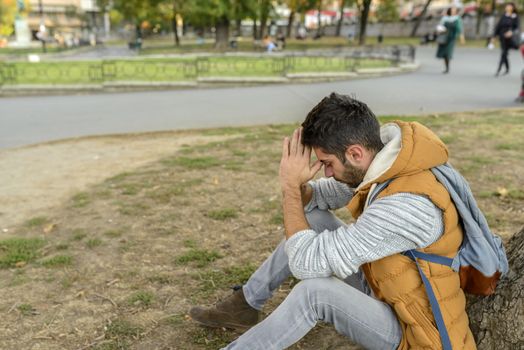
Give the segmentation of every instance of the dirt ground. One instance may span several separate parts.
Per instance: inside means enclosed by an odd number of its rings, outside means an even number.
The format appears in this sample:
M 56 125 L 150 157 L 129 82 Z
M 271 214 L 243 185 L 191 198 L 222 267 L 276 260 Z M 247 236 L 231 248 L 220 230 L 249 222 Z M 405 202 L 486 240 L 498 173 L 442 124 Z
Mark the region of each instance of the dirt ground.
M 0 212 L 0 313 L 0 349 L 217 349 L 239 336 L 227 330 L 211 330 L 197 326 L 186 315 L 192 305 L 213 303 L 229 293 L 229 287 L 244 282 L 283 237 L 277 174 L 281 139 L 293 129 L 294 125 L 285 125 L 78 139 L 0 152 Z M 524 225 L 524 140 L 524 110 L 510 110 L 435 116 L 416 118 L 433 129 L 449 146 L 452 162 L 468 180 L 494 231 L 506 239 Z M 347 339 L 336 334 L 329 325 L 320 324 L 292 349 L 347 349 L 352 347 Z M 290 278 L 263 310 L 266 315 L 274 309 L 296 282 Z M 337 211 L 344 220 L 350 219 L 346 211 Z
M 214 141 L 223 140 L 224 136 L 201 136 L 192 134 L 159 132 L 151 133 L 79 138 L 7 150 L 0 150 L 0 163 L 2 170 L 0 174 L 0 229 L 7 232 L 18 223 L 35 216 L 48 215 L 52 209 L 76 193 L 84 190 L 92 185 L 123 172 L 132 170 L 177 151 L 184 144 L 196 145 Z

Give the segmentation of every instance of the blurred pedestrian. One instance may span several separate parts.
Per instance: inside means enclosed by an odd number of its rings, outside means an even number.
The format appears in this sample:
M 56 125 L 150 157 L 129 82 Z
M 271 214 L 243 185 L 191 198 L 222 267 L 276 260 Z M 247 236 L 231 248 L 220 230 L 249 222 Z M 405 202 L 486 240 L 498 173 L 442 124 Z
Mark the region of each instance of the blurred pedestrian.
M 276 50 L 277 48 L 277 46 L 269 35 L 266 35 L 263 40 L 263 44 L 266 50 L 266 52 L 270 53 Z
M 443 16 L 437 28 L 437 39 L 438 47 L 436 57 L 444 59 L 445 67 L 444 74 L 449 73 L 449 65 L 452 58 L 455 44 L 457 37 L 460 37 L 461 44 L 465 44 L 465 40 L 463 32 L 463 24 L 456 7 L 450 7 L 447 11 L 445 16 Z
M 505 66 L 505 71 L 502 75 L 509 74 L 509 68 L 508 53 L 510 49 L 518 49 L 520 45 L 520 23 L 515 4 L 510 2 L 505 5 L 505 12 L 500 19 L 495 29 L 494 35 L 491 39 L 492 43 L 495 37 L 499 38 L 501 49 L 501 55 L 497 71 L 495 76 L 499 76 L 503 65 Z

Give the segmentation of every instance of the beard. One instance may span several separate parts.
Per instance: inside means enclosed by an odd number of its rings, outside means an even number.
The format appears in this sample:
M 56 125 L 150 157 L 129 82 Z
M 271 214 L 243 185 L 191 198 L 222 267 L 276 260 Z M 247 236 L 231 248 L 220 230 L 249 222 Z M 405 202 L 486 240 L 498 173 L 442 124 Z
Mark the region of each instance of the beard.
M 352 188 L 356 188 L 363 180 L 365 176 L 366 172 L 365 170 L 355 167 L 350 164 L 346 161 L 343 165 L 344 165 L 345 169 L 340 179 L 336 178 L 335 179 L 340 182 L 346 183 Z

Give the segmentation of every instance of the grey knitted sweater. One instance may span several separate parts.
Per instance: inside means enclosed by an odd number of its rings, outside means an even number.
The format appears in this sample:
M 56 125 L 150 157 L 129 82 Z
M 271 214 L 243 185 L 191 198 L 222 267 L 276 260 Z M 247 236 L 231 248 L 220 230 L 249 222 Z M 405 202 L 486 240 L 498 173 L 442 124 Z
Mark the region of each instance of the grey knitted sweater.
M 354 224 L 344 225 L 333 231 L 316 232 L 310 229 L 297 232 L 287 240 L 285 248 L 289 259 L 289 266 L 292 273 L 298 279 L 325 277 L 335 275 L 342 279 L 356 272 L 362 264 L 411 249 L 426 247 L 436 241 L 443 233 L 442 211 L 433 204 L 427 197 L 408 193 L 399 193 L 376 200 L 367 207 Z M 305 208 L 306 212 L 316 208 L 326 210 L 342 208 L 351 200 L 353 192 L 346 184 L 338 182 L 331 177 L 309 182 L 313 189 L 313 198 Z

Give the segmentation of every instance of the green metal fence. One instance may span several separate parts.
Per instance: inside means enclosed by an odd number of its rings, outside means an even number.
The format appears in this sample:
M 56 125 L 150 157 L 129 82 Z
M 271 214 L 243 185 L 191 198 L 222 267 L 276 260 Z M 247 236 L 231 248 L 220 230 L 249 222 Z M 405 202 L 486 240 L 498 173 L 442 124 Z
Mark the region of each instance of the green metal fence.
M 252 55 L 214 55 L 194 57 L 154 58 L 125 60 L 77 61 L 59 61 L 35 63 L 23 62 L 0 63 L 0 85 L 34 84 L 38 85 L 59 84 L 96 84 L 119 81 L 144 82 L 192 81 L 201 77 L 264 77 L 285 76 L 290 73 L 325 72 L 350 72 L 360 68 L 366 68 L 396 66 L 399 62 L 414 61 L 415 49 L 409 46 L 399 47 L 395 46 L 384 48 L 366 48 L 358 50 L 304 54 Z

